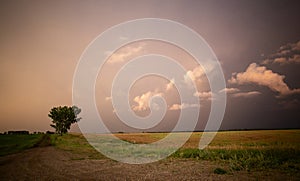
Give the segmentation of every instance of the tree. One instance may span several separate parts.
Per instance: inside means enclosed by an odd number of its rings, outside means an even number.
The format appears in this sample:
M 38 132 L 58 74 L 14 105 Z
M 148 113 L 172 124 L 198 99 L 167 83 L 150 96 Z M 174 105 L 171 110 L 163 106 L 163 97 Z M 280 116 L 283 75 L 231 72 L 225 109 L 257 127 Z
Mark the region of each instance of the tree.
M 71 126 L 71 124 L 78 122 L 81 118 L 77 118 L 77 116 L 81 111 L 82 110 L 75 106 L 70 107 L 66 106 L 61 106 L 57 107 L 53 107 L 48 115 L 51 119 L 52 117 L 52 123 L 54 123 L 49 125 L 54 128 L 55 128 L 56 132 L 57 133 L 61 135 L 64 133 L 67 133 Z

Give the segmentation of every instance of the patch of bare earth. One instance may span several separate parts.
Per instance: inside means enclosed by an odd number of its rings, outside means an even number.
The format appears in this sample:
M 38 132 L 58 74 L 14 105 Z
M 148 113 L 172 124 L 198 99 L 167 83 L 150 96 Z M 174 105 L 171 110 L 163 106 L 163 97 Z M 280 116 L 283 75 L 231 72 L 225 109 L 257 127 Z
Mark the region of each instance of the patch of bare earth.
M 292 176 L 288 176 L 281 172 L 267 171 L 269 172 L 248 172 L 244 171 L 232 172 L 222 175 L 213 173 L 214 169 L 220 167 L 226 170 L 229 170 L 226 165 L 217 165 L 217 163 L 190 159 L 165 159 L 165 160 L 153 163 L 141 165 L 133 165 L 117 162 L 109 159 L 93 160 L 88 159 L 78 160 L 76 155 L 70 152 L 64 151 L 51 146 L 35 148 L 19 153 L 2 157 L 0 157 L 0 179 L 3 180 L 255 180 L 259 179 L 264 180 L 297 180 Z

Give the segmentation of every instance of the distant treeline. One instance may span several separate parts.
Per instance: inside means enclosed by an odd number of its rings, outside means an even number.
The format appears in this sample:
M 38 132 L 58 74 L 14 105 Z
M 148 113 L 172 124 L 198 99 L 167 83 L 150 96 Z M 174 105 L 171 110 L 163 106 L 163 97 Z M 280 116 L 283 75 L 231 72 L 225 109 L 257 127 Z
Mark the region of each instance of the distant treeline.
M 215 130 L 206 130 L 205 132 L 214 132 L 231 131 L 249 131 L 266 130 L 289 130 L 300 129 L 300 128 L 279 128 L 269 129 L 263 128 L 259 129 L 259 128 L 257 129 L 222 129 L 217 131 Z M 34 132 L 30 133 L 29 131 L 22 130 L 20 131 L 9 131 L 1 133 L 0 134 L 18 135 L 35 134 L 53 134 L 56 133 L 51 131 L 41 132 Z M 127 133 L 125 134 L 136 133 L 170 133 L 171 131 L 152 131 L 134 132 L 119 131 L 117 132 L 111 132 L 114 134 L 120 134 Z M 203 130 L 196 130 L 192 131 L 173 131 L 171 132 L 203 132 L 205 131 Z
M 29 131 L 23 130 L 18 131 L 20 130 L 17 131 L 9 131 L 1 133 L 0 134 L 4 134 L 7 135 L 5 134 L 12 135 L 27 135 L 31 133 Z M 47 133 L 41 132 L 34 132 L 30 134 L 55 134 L 53 133 L 55 132 L 50 131 L 45 132 Z

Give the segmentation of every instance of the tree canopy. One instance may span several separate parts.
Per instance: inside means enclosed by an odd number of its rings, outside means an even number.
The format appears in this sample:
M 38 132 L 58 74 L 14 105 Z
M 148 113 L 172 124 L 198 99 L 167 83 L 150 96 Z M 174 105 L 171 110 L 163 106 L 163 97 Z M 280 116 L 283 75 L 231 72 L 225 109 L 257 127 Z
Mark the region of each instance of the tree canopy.
M 52 123 L 54 123 L 49 125 L 54 128 L 55 128 L 56 132 L 57 133 L 61 135 L 64 133 L 67 133 L 71 126 L 71 124 L 78 122 L 81 118 L 77 118 L 78 114 L 82 111 L 76 106 L 69 107 L 67 106 L 60 106 L 58 107 L 53 107 L 48 115 L 51 119 L 52 117 Z

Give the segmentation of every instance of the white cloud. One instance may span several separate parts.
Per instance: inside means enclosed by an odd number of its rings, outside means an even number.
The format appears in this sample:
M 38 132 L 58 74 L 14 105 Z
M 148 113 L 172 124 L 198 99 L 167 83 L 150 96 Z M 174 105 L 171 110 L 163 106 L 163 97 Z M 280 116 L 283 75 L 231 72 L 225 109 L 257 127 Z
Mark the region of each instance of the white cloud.
M 219 92 L 226 92 L 228 94 L 235 93 L 241 91 L 237 88 L 225 88 Z
M 241 90 L 237 88 L 226 88 L 220 91 L 221 92 L 226 92 L 226 93 L 231 95 L 233 97 L 245 97 L 243 98 L 253 97 L 261 94 L 260 92 L 256 91 L 245 92 L 241 92 Z
M 183 107 L 179 104 L 174 104 L 168 109 L 171 110 L 179 110 Z
M 260 92 L 256 91 L 252 91 L 248 92 L 240 92 L 232 94 L 233 97 L 242 97 L 247 98 L 256 96 L 262 94 Z
M 284 81 L 285 76 L 277 73 L 275 73 L 271 70 L 269 70 L 265 67 L 263 66 L 259 66 L 255 63 L 251 63 L 244 73 L 242 72 L 232 76 L 230 80 L 228 80 L 229 83 L 234 84 L 239 84 L 239 85 L 252 83 L 255 84 L 268 87 L 269 88 L 273 91 L 277 92 L 282 96 L 283 96 L 296 93 L 300 93 L 300 89 L 295 89 L 291 90 Z
M 295 63 L 300 63 L 300 54 L 295 54 L 297 55 L 293 55 L 290 57 L 280 57 L 272 59 L 267 59 L 262 62 L 262 64 L 277 63 L 281 65 Z
M 194 82 L 199 81 L 200 81 L 200 77 L 201 79 L 205 74 L 205 73 L 202 67 L 200 65 L 196 67 L 192 70 L 187 71 L 187 72 L 184 77 L 185 83 L 187 83 L 189 85 L 193 85 L 193 83 Z M 194 81 L 192 82 L 190 81 Z
M 137 105 L 133 105 L 132 108 L 135 111 L 143 111 L 148 109 L 149 108 L 149 104 L 150 100 L 153 96 L 161 96 L 164 94 L 160 93 L 154 92 L 149 91 L 145 93 L 140 96 L 136 96 L 133 100 L 136 104 Z
M 183 109 L 192 108 L 199 107 L 199 105 L 197 104 L 188 104 L 184 103 L 182 104 L 174 104 L 168 109 L 171 110 L 179 110 Z
M 272 61 L 275 63 L 284 64 L 296 63 L 300 63 L 300 55 L 294 55 L 291 57 L 282 57 L 276 58 Z
M 168 91 L 172 89 L 174 87 L 175 81 L 176 80 L 172 79 L 170 81 L 166 86 L 166 91 Z
M 283 57 L 278 57 L 280 58 L 275 58 L 273 61 L 273 62 L 282 64 L 283 62 L 284 64 L 287 60 L 287 58 Z
M 256 91 L 245 92 L 241 92 L 240 89 L 236 88 L 226 88 L 220 91 L 221 92 L 226 92 L 226 93 L 231 95 L 233 97 L 245 97 L 245 98 L 249 97 L 253 97 L 258 95 L 261 94 L 260 92 Z M 212 100 L 212 92 L 210 91 L 206 92 L 198 92 L 194 93 L 194 96 L 198 97 L 202 100 Z
M 212 96 L 212 92 L 210 91 L 206 91 L 208 92 L 198 92 L 194 93 L 195 98 L 196 97 L 199 97 L 200 99 L 207 100 L 211 100 Z
M 196 67 L 191 71 L 188 71 L 187 74 L 193 81 L 197 81 L 196 80 L 204 75 L 205 75 L 205 73 L 202 67 L 200 65 Z
M 140 44 L 137 46 L 126 46 L 124 47 L 120 50 L 115 53 L 109 51 L 105 53 L 107 54 L 105 55 L 111 55 L 108 60 L 108 63 L 112 64 L 116 63 L 120 63 L 125 61 L 130 58 L 134 56 L 136 56 L 143 50 L 144 44 Z

